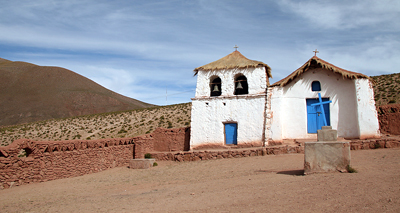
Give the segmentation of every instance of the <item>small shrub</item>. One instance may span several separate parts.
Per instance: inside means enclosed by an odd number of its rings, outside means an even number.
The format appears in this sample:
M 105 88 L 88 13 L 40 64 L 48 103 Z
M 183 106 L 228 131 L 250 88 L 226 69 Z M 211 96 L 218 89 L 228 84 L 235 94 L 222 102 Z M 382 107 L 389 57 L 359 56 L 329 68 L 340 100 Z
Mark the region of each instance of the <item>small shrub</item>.
M 375 149 L 381 148 L 381 145 L 379 143 L 375 143 L 374 147 L 375 145 Z
M 347 169 L 348 173 L 357 173 L 357 170 L 356 170 L 349 165 L 348 165 L 346 169 Z
M 145 159 L 150 159 L 151 158 L 151 154 L 149 153 L 147 153 L 144 155 Z
M 153 167 L 158 166 L 158 164 L 159 163 L 155 162 L 153 163 Z

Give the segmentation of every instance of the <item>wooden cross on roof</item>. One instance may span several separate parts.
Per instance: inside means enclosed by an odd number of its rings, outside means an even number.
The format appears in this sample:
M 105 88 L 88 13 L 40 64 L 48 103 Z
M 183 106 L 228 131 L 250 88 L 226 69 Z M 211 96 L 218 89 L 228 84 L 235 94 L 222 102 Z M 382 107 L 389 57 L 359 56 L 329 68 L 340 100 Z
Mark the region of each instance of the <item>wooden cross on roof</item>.
M 328 101 L 322 102 L 321 94 L 319 93 L 318 92 L 319 102 L 320 103 L 315 103 L 310 105 L 313 106 L 320 106 L 322 115 L 323 115 L 324 126 L 327 126 L 327 122 L 326 119 L 323 105 L 326 104 L 328 104 L 332 102 L 333 101 Z
M 313 52 L 315 53 L 315 57 L 318 52 L 319 54 L 319 52 L 316 48 Z
M 238 47 L 239 48 L 237 45 L 236 45 L 234 46 L 235 50 L 236 52 Z

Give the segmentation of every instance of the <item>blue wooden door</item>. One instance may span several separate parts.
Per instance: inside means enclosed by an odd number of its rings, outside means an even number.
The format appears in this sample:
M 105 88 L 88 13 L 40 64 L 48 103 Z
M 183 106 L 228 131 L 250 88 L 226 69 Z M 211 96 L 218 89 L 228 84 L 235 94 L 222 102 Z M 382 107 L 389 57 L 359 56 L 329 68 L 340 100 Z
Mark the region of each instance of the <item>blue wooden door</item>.
M 226 123 L 225 126 L 225 138 L 226 144 L 237 144 L 237 123 Z
M 321 129 L 324 124 L 322 111 L 320 106 L 311 106 L 311 104 L 317 103 L 320 101 L 317 99 L 308 99 L 306 100 L 307 104 L 307 127 L 308 133 L 317 133 L 317 130 Z M 326 121 L 328 126 L 330 126 L 330 115 L 329 104 L 325 104 L 323 105 Z M 329 98 L 322 98 L 322 101 L 329 101 Z

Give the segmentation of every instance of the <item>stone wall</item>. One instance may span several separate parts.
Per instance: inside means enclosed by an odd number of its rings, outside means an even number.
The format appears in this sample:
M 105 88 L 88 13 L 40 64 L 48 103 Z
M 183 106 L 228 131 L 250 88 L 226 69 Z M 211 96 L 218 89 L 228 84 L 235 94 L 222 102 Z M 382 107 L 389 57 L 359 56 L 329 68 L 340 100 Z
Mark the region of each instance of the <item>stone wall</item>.
M 167 129 L 161 128 L 157 128 L 153 133 L 131 138 L 91 140 L 48 141 L 35 141 L 27 139 L 16 140 L 8 146 L 0 147 L 0 188 L 7 188 L 14 186 L 35 182 L 39 182 L 83 175 L 101 171 L 111 168 L 128 165 L 130 160 L 134 158 L 138 159 L 143 158 L 146 153 L 157 151 L 184 151 L 189 149 L 190 132 L 190 128 Z
M 272 155 L 286 154 L 299 153 L 304 153 L 304 144 L 290 146 L 288 145 L 284 146 L 262 147 L 258 147 L 242 149 L 217 150 L 199 151 L 193 150 L 195 151 L 165 152 L 152 152 L 151 154 L 154 159 L 161 161 L 190 161 L 211 160 L 227 158 L 235 158 L 255 156 Z M 378 139 L 360 140 L 359 139 L 350 141 L 350 150 L 361 150 L 383 148 L 400 148 L 400 136 L 391 137 L 383 137 Z
M 4 147 L 0 147 L 0 188 L 7 188 L 12 186 L 58 179 L 83 175 L 92 173 L 120 166 L 127 165 L 134 155 L 134 138 L 125 138 L 123 139 L 85 140 L 57 141 L 35 141 L 24 139 L 17 140 L 8 146 Z
M 164 152 L 177 151 L 188 151 L 190 148 L 190 127 L 185 127 L 183 128 L 171 129 L 161 128 L 157 128 L 151 135 L 153 139 L 153 150 L 156 151 Z
M 276 147 L 257 147 L 242 149 L 217 150 L 188 151 L 184 152 L 185 151 L 177 152 L 155 152 L 151 153 L 152 157 L 157 160 L 164 161 L 180 161 L 178 162 L 186 161 L 190 161 L 211 160 L 227 158 L 235 158 L 255 156 L 274 155 L 282 154 L 299 153 L 304 153 L 304 146 L 278 146 Z
M 378 114 L 380 129 L 381 133 L 387 133 L 391 134 L 400 135 L 400 104 L 392 104 L 388 105 L 385 105 L 378 107 Z
M 137 139 L 135 142 L 135 159 L 142 159 L 146 153 L 155 152 L 185 151 L 189 150 L 190 136 L 190 127 L 185 127 L 181 128 L 171 129 L 161 128 L 157 128 L 153 133 L 137 137 Z

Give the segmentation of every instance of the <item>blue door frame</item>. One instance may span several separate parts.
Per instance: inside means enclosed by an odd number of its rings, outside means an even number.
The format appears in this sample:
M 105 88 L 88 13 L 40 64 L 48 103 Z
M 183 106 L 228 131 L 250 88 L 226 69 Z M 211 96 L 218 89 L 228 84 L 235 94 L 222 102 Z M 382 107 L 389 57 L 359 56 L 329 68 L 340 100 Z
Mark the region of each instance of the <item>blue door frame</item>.
M 321 129 L 324 124 L 322 111 L 320 106 L 311 106 L 311 104 L 317 103 L 320 101 L 317 99 L 306 99 L 307 107 L 307 129 L 308 133 L 317 133 L 317 130 Z M 329 104 L 325 104 L 323 108 L 324 108 L 324 112 L 327 124 L 327 126 L 330 126 L 330 113 Z M 329 101 L 329 98 L 322 98 L 322 102 Z
M 226 144 L 232 144 L 237 145 L 237 123 L 226 123 L 224 124 L 225 128 L 225 140 Z

